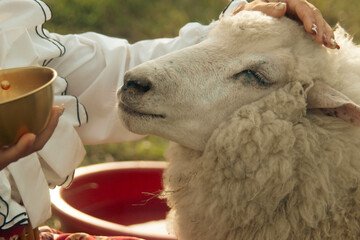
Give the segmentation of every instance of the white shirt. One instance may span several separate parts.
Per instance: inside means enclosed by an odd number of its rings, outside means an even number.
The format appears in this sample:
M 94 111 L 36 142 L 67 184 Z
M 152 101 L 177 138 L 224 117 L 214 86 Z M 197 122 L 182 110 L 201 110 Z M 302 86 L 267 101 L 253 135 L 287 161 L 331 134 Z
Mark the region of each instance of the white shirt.
M 51 33 L 42 28 L 42 24 L 51 18 L 51 13 L 46 4 L 39 0 L 0 0 L 0 67 L 4 69 L 9 68 L 27 66 L 47 66 L 55 69 L 59 76 L 54 83 L 54 105 L 65 104 L 65 110 L 52 137 L 41 151 L 32 154 L 10 165 L 0 172 L 0 230 L 6 230 L 17 224 L 27 224 L 30 218 L 33 228 L 45 221 L 51 214 L 50 206 L 49 187 L 57 185 L 67 185 L 71 183 L 74 170 L 83 159 L 85 152 L 83 144 L 93 144 L 134 140 L 141 137 L 126 130 L 119 120 L 116 104 L 116 91 L 123 83 L 124 73 L 129 69 L 141 63 L 165 54 L 200 42 L 207 34 L 209 30 L 215 23 L 205 26 L 198 23 L 189 23 L 181 29 L 178 37 L 141 41 L 130 45 L 126 39 L 114 38 L 91 32 L 77 35 L 62 35 Z

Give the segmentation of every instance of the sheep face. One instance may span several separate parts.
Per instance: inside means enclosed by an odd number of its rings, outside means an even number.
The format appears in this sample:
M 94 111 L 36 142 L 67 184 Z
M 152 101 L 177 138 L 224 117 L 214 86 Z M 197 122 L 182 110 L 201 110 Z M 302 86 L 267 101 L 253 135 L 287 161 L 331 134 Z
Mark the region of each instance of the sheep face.
M 194 46 L 175 52 L 138 66 L 126 73 L 124 85 L 118 92 L 120 115 L 125 124 L 130 130 L 139 134 L 154 134 L 179 143 L 192 149 L 203 150 L 207 141 L 216 127 L 237 109 L 242 106 L 258 100 L 291 81 L 296 81 L 295 74 L 297 63 L 293 51 L 294 46 L 305 45 L 314 45 L 314 49 L 322 48 L 311 41 L 297 24 L 287 19 L 276 19 L 257 13 L 244 12 L 235 16 L 222 19 L 203 42 Z

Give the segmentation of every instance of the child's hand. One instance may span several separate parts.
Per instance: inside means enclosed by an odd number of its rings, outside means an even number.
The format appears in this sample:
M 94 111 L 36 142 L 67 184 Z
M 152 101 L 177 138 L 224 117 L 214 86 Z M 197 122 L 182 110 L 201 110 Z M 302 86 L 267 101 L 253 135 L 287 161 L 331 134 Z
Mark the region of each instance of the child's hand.
M 24 157 L 42 149 L 43 147 L 50 138 L 54 131 L 57 125 L 59 118 L 62 114 L 65 108 L 56 106 L 51 109 L 52 111 L 51 116 L 48 124 L 44 130 L 36 136 L 31 133 L 24 134 L 15 145 L 11 146 L 7 148 L 0 148 L 0 170 L 1 170 L 11 163 L 16 161 L 23 157 Z

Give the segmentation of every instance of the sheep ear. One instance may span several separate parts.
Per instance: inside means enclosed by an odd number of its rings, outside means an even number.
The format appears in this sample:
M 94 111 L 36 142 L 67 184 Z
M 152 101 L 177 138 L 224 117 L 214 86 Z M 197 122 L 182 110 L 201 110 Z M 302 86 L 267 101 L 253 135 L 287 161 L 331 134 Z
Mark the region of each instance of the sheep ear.
M 325 115 L 339 118 L 356 126 L 360 126 L 360 106 L 352 101 L 342 93 L 332 88 L 326 84 L 321 82 L 317 82 L 307 91 L 307 107 L 310 111 L 315 112 L 321 113 Z

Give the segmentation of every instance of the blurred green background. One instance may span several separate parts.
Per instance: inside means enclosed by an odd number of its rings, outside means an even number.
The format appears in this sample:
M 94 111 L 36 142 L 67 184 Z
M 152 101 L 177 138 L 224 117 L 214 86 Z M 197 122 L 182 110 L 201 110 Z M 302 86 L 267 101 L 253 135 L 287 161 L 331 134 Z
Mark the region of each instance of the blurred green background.
M 219 14 L 227 4 L 229 0 L 152 0 L 150 1 L 142 0 L 45 0 L 52 10 L 53 16 L 51 21 L 44 25 L 49 31 L 64 34 L 92 31 L 116 37 L 125 38 L 132 42 L 145 39 L 149 39 L 161 37 L 172 37 L 177 36 L 179 29 L 185 24 L 189 22 L 194 21 L 206 24 L 217 18 Z M 165 140 L 154 136 L 149 136 L 142 140 L 133 142 L 100 145 L 94 146 L 87 146 L 87 156 L 83 163 L 85 165 L 96 163 L 123 160 L 136 160 L 140 159 L 153 160 L 163 160 L 163 153 L 169 143 Z M 360 40 L 360 0 L 316 0 L 311 2 L 320 9 L 324 17 L 332 27 L 338 22 L 352 35 L 358 44 Z

